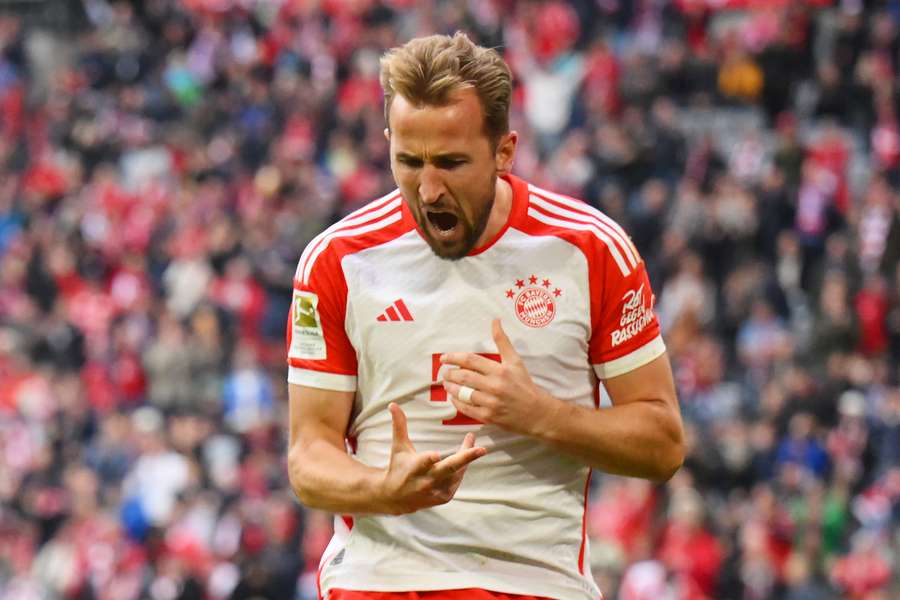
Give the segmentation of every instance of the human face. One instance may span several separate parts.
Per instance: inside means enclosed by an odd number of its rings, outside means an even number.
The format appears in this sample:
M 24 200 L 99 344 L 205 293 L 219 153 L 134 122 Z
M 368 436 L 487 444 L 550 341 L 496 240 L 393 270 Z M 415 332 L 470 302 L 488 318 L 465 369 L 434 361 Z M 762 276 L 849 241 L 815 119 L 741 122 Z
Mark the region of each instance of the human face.
M 394 178 L 425 239 L 438 257 L 454 260 L 462 258 L 492 234 L 495 208 L 498 175 L 509 171 L 515 144 L 515 134 L 506 134 L 495 151 L 484 132 L 482 107 L 474 90 L 464 89 L 454 94 L 448 104 L 440 106 L 415 106 L 399 95 L 394 97 L 389 111 L 391 166 Z

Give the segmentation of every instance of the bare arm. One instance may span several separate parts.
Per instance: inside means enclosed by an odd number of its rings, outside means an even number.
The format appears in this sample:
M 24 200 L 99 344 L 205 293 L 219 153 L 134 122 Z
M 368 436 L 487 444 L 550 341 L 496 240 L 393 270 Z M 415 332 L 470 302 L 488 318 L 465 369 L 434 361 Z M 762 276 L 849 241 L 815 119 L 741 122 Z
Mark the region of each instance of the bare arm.
M 474 447 L 474 436 L 468 434 L 456 453 L 442 460 L 437 453 L 417 453 L 408 437 L 405 415 L 398 405 L 392 404 L 390 408 L 393 424 L 393 442 L 390 463 L 386 470 L 363 465 L 346 452 L 345 438 L 354 400 L 354 393 L 326 390 L 289 384 L 290 432 L 288 467 L 291 486 L 301 502 L 310 507 L 342 514 L 376 513 L 381 514 L 401 514 L 448 502 L 454 495 L 470 462 L 485 454 L 485 449 Z
M 379 470 L 365 465 L 349 456 L 345 448 L 345 435 L 354 400 L 354 393 L 313 388 L 289 384 L 290 436 L 288 462 L 289 479 L 294 491 L 302 503 L 308 506 L 345 514 L 365 512 L 381 512 L 378 506 L 373 506 L 372 500 L 379 482 Z
M 665 354 L 645 365 L 623 375 L 605 380 L 605 386 L 613 403 L 613 407 L 596 410 L 576 406 L 558 399 L 534 384 L 520 357 L 503 331 L 498 319 L 494 321 L 493 334 L 502 358 L 501 364 L 470 353 L 445 354 L 444 361 L 461 367 L 450 371 L 445 375 L 445 386 L 458 410 L 467 415 L 540 440 L 567 454 L 580 458 L 587 464 L 607 472 L 662 481 L 669 479 L 680 467 L 684 458 L 682 423 L 668 358 Z M 458 396 L 460 384 L 476 389 L 469 402 L 462 402 Z
M 606 472 L 661 481 L 668 480 L 680 467 L 684 458 L 682 423 L 667 355 L 664 354 L 647 364 L 623 375 L 609 379 L 603 382 L 614 406 L 593 410 L 569 404 L 547 395 L 548 416 L 536 424 L 535 436 L 564 452 L 581 458 L 590 465 Z

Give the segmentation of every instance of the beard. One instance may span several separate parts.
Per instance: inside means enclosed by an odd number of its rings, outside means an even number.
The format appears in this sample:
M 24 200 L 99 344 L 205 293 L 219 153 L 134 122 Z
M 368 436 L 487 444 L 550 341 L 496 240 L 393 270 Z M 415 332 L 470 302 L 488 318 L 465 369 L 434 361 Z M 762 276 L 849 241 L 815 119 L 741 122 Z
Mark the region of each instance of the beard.
M 427 207 L 420 206 L 415 210 L 411 211 L 426 241 L 435 255 L 444 260 L 458 260 L 469 254 L 475 247 L 486 228 L 496 198 L 496 175 L 491 180 L 490 189 L 482 193 L 480 198 L 472 203 L 476 211 L 470 219 L 461 209 L 457 202 L 443 202 Z

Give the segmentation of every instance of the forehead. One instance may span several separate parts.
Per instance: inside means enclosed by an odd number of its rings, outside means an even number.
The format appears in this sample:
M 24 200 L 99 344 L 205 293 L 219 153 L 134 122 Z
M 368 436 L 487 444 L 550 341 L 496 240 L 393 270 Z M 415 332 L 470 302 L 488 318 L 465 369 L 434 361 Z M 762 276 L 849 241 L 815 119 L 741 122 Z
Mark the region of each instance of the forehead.
M 400 95 L 394 96 L 389 113 L 389 120 L 392 140 L 396 145 L 396 149 L 414 152 L 421 151 L 429 152 L 475 150 L 470 146 L 480 139 L 488 141 L 483 129 L 483 112 L 476 93 L 471 89 L 465 89 L 452 94 L 449 104 L 438 106 L 426 105 L 416 106 Z

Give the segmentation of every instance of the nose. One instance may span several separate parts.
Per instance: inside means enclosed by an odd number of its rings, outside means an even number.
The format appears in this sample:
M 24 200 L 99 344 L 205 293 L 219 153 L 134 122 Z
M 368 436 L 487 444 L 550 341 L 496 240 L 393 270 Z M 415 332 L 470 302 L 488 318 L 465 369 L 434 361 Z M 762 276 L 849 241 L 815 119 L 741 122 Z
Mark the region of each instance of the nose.
M 439 172 L 433 165 L 425 165 L 422 170 L 420 175 L 418 191 L 419 196 L 422 202 L 429 205 L 437 202 L 445 192 L 445 187 Z

